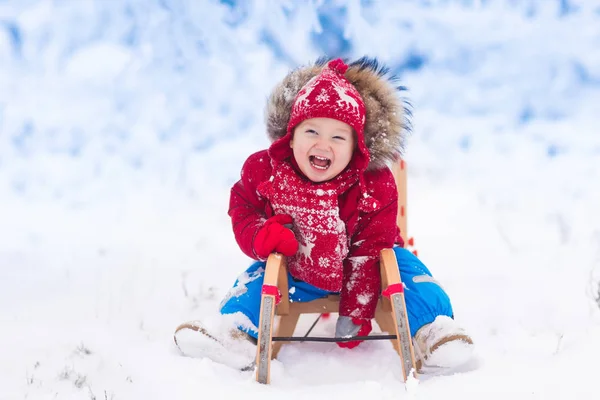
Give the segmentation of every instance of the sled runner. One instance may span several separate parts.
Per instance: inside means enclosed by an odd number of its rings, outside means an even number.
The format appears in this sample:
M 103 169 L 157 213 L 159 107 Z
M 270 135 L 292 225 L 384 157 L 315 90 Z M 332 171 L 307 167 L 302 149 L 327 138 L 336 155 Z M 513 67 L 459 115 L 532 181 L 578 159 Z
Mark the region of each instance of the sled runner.
M 277 357 L 283 343 L 294 341 L 322 341 L 335 342 L 361 340 L 391 340 L 394 348 L 400 355 L 404 381 L 410 377 L 417 378 L 417 370 L 402 284 L 395 255 L 393 249 L 383 249 L 380 256 L 381 285 L 382 291 L 376 310 L 375 319 L 381 330 L 390 334 L 347 338 L 326 338 L 292 337 L 301 314 L 314 313 L 320 314 L 333 312 L 337 313 L 339 309 L 339 295 L 334 295 L 308 302 L 289 303 L 288 282 L 285 257 L 276 253 L 271 254 L 267 261 L 262 291 L 256 361 L 256 380 L 267 385 L 270 381 L 270 360 Z M 406 172 L 405 163 L 401 160 L 394 166 L 393 170 L 397 185 L 399 198 L 397 222 L 406 245 L 412 245 L 412 240 L 407 240 L 406 195 Z M 279 325 L 275 336 L 273 336 L 275 315 L 280 316 Z

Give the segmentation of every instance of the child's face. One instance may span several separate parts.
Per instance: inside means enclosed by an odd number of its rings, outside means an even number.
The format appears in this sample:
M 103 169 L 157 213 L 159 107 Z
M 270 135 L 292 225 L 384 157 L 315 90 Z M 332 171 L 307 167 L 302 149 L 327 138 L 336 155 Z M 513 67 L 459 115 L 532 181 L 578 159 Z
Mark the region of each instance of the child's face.
M 294 128 L 293 138 L 290 144 L 293 151 L 293 155 L 301 171 L 313 182 L 322 182 L 332 179 L 345 169 L 351 160 L 355 146 L 354 132 L 351 126 L 343 122 L 329 118 L 311 118 L 304 121 Z

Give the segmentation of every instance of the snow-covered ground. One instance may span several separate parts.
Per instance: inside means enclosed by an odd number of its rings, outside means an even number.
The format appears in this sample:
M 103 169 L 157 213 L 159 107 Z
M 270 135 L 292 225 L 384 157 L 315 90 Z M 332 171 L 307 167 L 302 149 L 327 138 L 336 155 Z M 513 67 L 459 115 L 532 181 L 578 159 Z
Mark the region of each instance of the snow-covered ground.
M 0 399 L 194 399 L 209 396 L 252 399 L 375 398 L 597 399 L 597 359 L 600 354 L 600 308 L 597 302 L 600 272 L 600 4 L 596 1 L 493 1 L 379 2 L 288 2 L 284 9 L 274 2 L 197 1 L 48 2 L 31 0 L 0 2 Z M 378 56 L 400 74 L 413 105 L 413 131 L 405 154 L 409 169 L 409 230 L 421 257 L 452 296 L 457 319 L 467 328 L 477 344 L 477 360 L 451 375 L 422 377 L 418 386 L 405 391 L 398 360 L 389 343 L 368 342 L 351 351 L 323 342 L 287 345 L 272 366 L 272 385 L 257 385 L 251 372 L 237 372 L 207 360 L 180 357 L 172 343 L 172 331 L 181 321 L 212 317 L 223 295 L 250 261 L 237 248 L 227 215 L 228 193 L 247 154 L 268 145 L 262 122 L 262 105 L 273 83 L 291 67 L 314 59 L 322 53 Z M 333 335 L 335 317 L 318 324 L 315 334 Z M 304 332 L 313 320 L 303 319 L 297 333 Z

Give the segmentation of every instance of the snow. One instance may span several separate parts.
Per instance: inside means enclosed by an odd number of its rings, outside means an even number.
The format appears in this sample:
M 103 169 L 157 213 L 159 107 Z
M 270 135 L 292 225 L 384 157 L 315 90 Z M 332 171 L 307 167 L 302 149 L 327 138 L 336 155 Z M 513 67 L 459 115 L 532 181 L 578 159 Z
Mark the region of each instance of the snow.
M 252 399 L 380 398 L 593 399 L 597 398 L 595 361 L 600 353 L 600 308 L 597 301 L 600 277 L 600 107 L 600 1 L 510 1 L 319 2 L 215 1 L 106 2 L 102 1 L 60 2 L 30 0 L 0 4 L 0 399 L 192 399 L 209 396 Z M 327 343 L 286 344 L 272 366 L 270 387 L 255 383 L 251 372 L 239 372 L 208 360 L 180 357 L 173 345 L 173 331 L 184 320 L 215 319 L 215 308 L 250 262 L 236 245 L 227 213 L 229 190 L 247 156 L 268 145 L 263 122 L 264 98 L 289 69 L 315 59 L 323 53 L 378 57 L 399 74 L 413 106 L 413 131 L 407 143 L 409 231 L 421 258 L 452 297 L 456 318 L 476 341 L 476 360 L 449 374 L 421 376 L 418 384 L 403 385 L 399 358 L 387 342 L 368 342 L 350 351 Z M 334 335 L 334 315 L 316 325 L 313 335 Z M 302 335 L 315 319 L 302 316 L 297 333 Z

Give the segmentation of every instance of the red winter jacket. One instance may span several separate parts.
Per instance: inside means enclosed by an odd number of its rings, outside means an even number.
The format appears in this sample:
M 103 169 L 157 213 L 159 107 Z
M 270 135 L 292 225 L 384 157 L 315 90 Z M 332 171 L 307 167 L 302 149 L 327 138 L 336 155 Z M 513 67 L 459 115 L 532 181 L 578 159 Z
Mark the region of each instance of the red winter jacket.
M 340 315 L 368 319 L 373 318 L 380 292 L 379 254 L 382 249 L 391 247 L 396 243 L 403 245 L 396 222 L 397 210 L 397 190 L 393 176 L 388 167 L 363 172 L 364 191 L 378 202 L 379 206 L 375 211 L 366 212 L 360 211 L 358 205 L 361 198 L 361 189 L 358 181 L 338 197 L 340 217 L 345 224 L 349 242 L 349 253 L 343 263 L 343 274 L 340 297 Z M 251 155 L 246 161 L 241 172 L 241 178 L 231 189 L 229 212 L 237 242 L 244 253 L 254 259 L 258 259 L 253 250 L 253 241 L 257 231 L 268 217 L 273 216 L 273 212 L 267 200 L 259 194 L 258 185 L 270 179 L 272 172 L 272 161 L 268 151 L 264 150 Z

